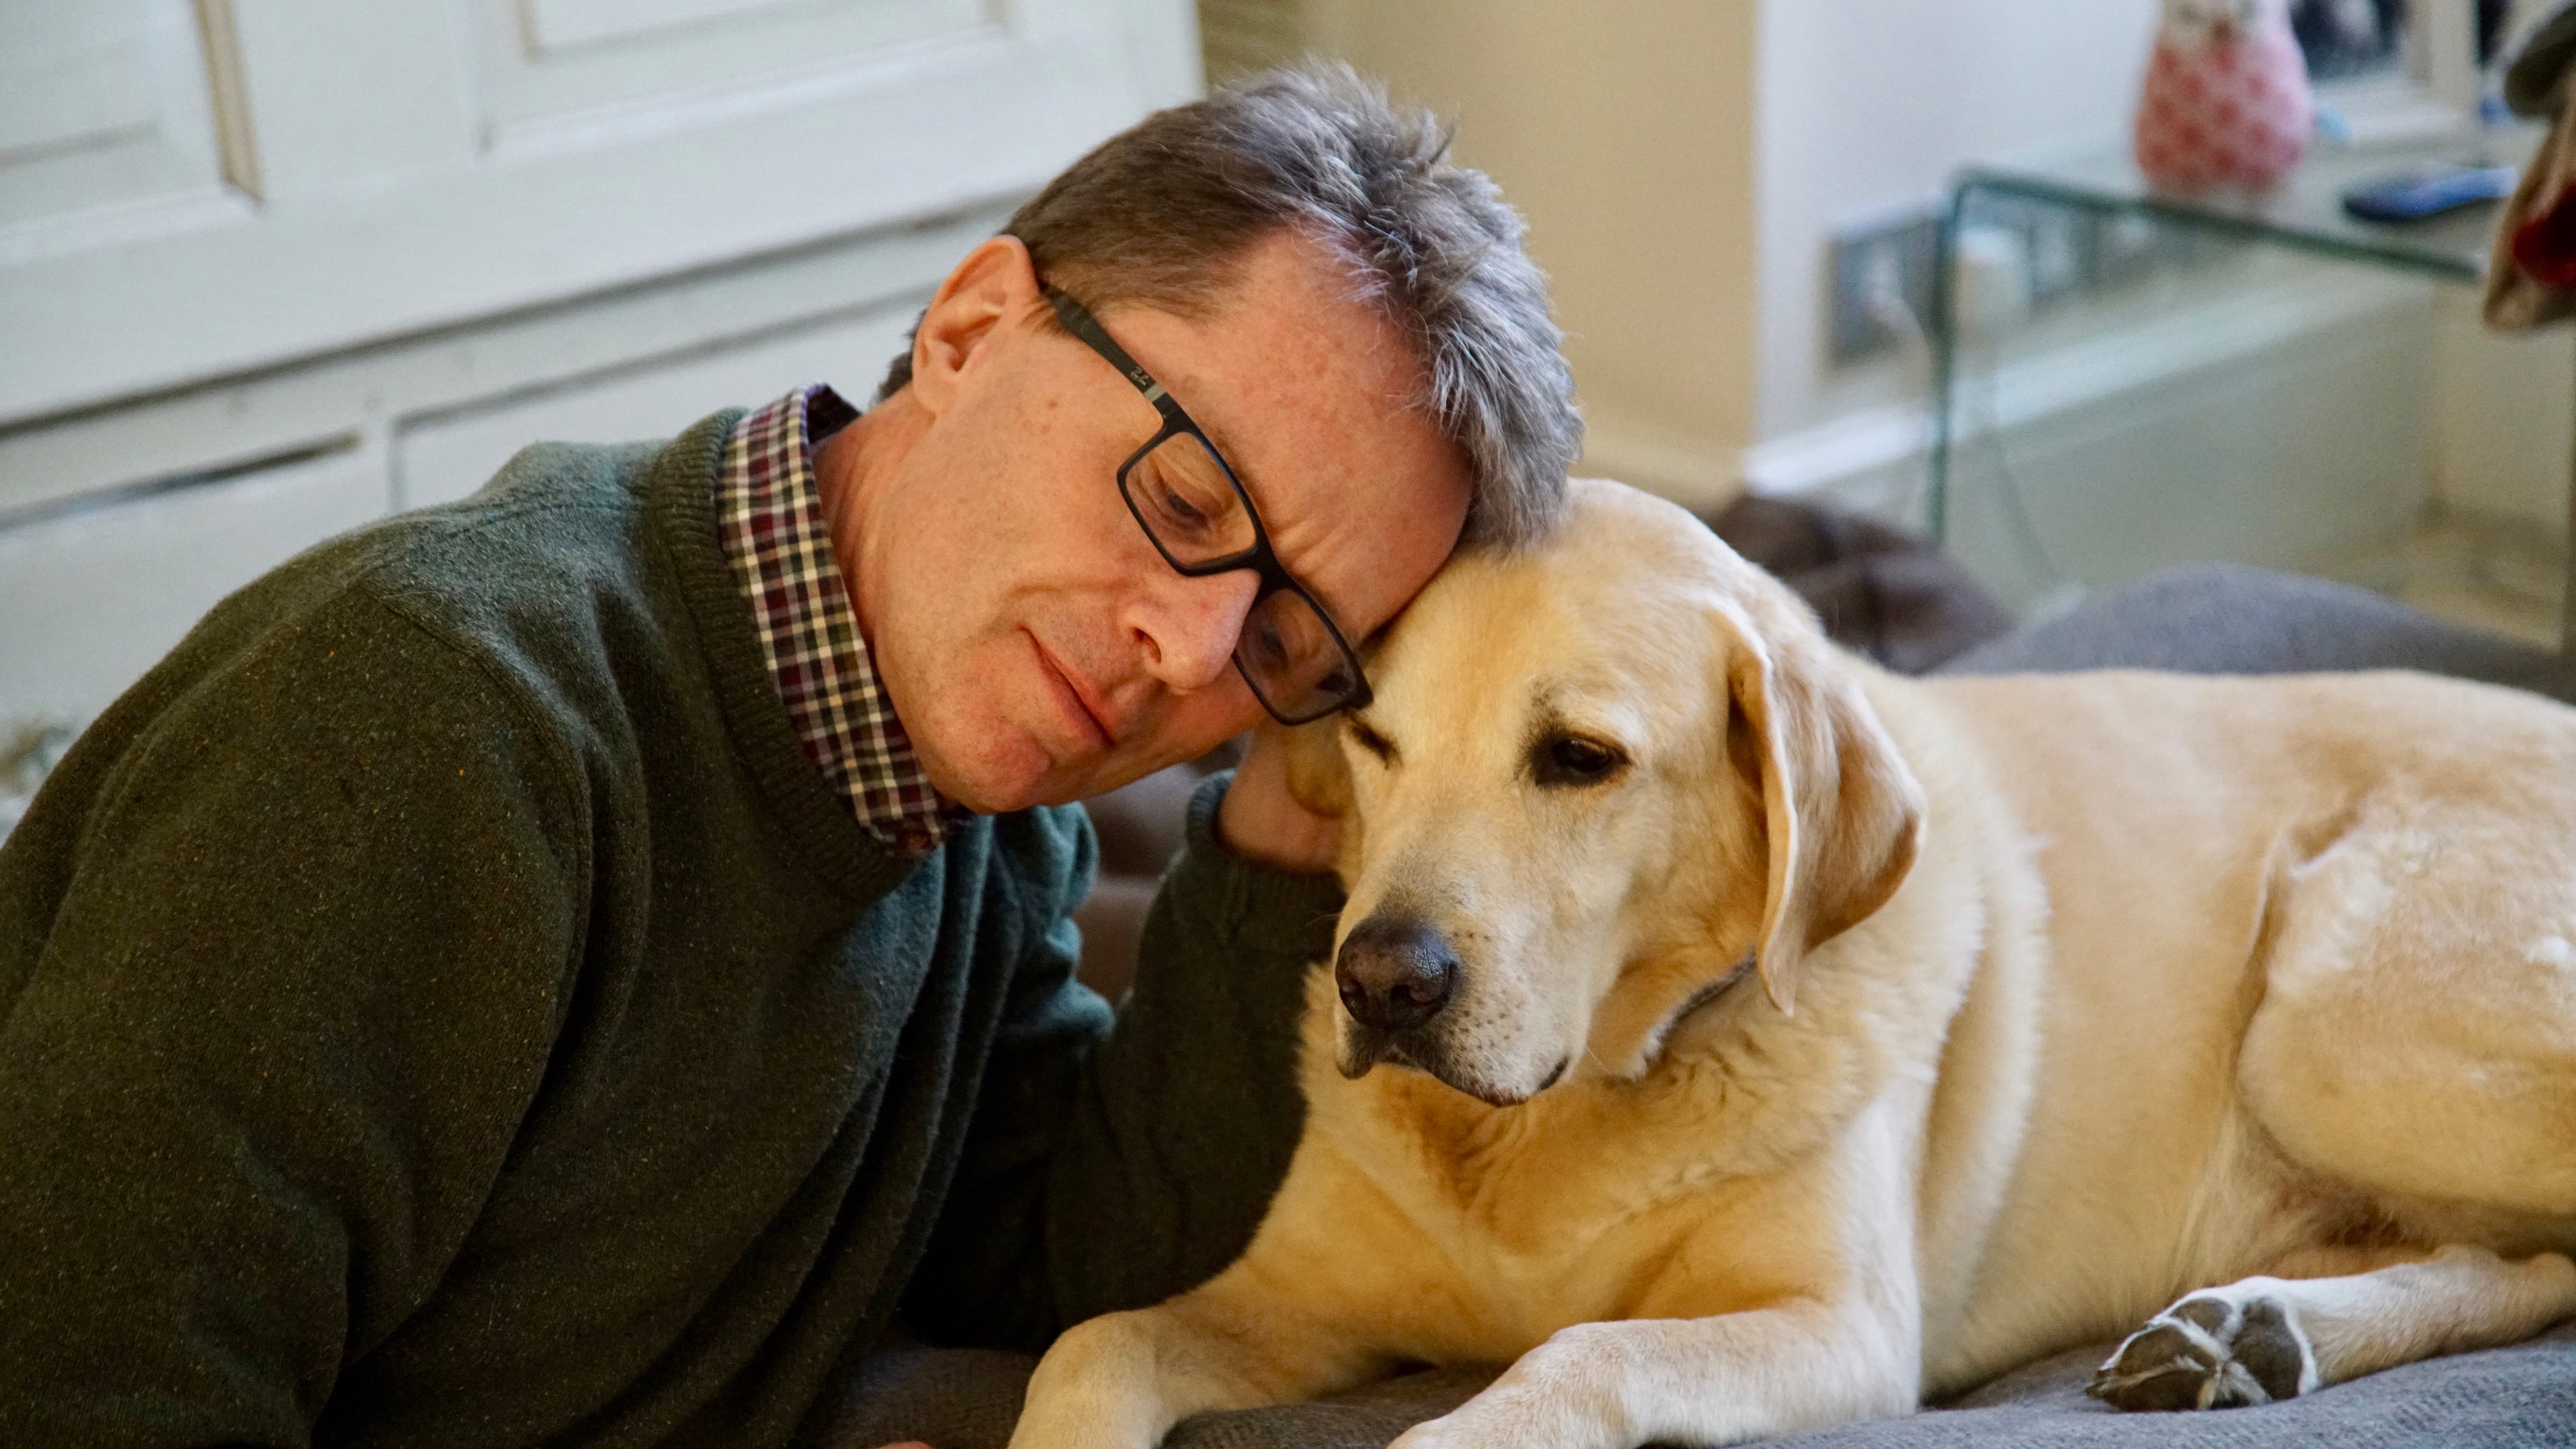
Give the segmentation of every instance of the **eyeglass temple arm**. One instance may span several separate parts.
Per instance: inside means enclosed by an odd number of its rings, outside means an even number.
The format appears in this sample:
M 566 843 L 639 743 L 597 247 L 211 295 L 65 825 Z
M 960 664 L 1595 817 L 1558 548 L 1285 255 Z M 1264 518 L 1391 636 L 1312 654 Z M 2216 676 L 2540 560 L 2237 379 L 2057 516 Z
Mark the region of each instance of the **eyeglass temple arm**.
M 1051 286 L 1043 289 L 1059 320 L 1069 331 L 1112 363 L 1156 408 L 1168 411 L 1176 407 L 1161 384 L 1110 337 L 1091 314 L 1067 294 Z

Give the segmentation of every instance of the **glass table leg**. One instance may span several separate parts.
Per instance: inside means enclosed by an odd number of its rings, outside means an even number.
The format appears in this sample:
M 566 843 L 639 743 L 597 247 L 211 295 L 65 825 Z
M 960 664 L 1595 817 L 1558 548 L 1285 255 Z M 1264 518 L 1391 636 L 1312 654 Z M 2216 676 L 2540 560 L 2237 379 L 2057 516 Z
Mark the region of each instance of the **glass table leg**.
M 1974 181 L 1965 179 L 1956 185 L 1937 221 L 1929 323 L 1931 350 L 1930 404 L 1933 410 L 1931 445 L 1926 463 L 1925 529 L 1936 548 L 1948 542 L 1952 464 L 1954 448 L 1953 420 L 1958 338 L 1956 263 L 1958 236 Z

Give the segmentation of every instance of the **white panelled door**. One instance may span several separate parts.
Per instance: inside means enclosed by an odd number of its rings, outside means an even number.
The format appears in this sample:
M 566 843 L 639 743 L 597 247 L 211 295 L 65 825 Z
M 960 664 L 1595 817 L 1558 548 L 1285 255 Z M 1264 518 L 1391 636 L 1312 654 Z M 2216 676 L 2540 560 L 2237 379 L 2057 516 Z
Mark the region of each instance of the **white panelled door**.
M 528 442 L 663 437 L 710 411 L 821 378 L 865 398 L 939 279 L 1027 193 L 1119 126 L 1195 92 L 1199 74 L 1189 0 L 0 0 L 0 778 L 26 726 L 75 727 L 104 707 L 220 597 L 312 542 L 395 509 L 464 495 Z
M 1033 188 L 1094 141 L 1196 87 L 1195 33 L 1182 0 L 0 0 L 0 428 L 952 212 Z

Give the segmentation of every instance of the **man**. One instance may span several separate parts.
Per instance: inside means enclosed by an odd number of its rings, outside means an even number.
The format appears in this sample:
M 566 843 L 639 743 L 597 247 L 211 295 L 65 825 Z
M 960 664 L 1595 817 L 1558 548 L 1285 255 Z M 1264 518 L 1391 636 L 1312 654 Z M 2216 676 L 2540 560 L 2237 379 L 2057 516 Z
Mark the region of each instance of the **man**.
M 649 446 L 532 448 L 465 504 L 392 519 L 312 551 L 225 603 L 78 743 L 0 854 L 0 1442 L 15 1444 L 782 1444 L 900 1311 L 944 1337 L 1035 1343 L 1069 1320 L 1166 1295 L 1221 1265 L 1249 1235 L 1297 1130 L 1288 1058 L 1302 969 L 1329 946 L 1331 828 L 1290 799 L 1274 742 L 1194 811 L 1192 837 L 1148 926 L 1144 972 L 1120 1018 L 1069 976 L 1093 845 L 1073 800 L 1202 752 L 1262 718 L 1315 719 L 1365 696 L 1354 648 L 1416 593 L 1460 539 L 1507 546 L 1544 528 L 1579 436 L 1541 282 L 1488 183 L 1441 160 L 1442 138 L 1344 73 L 1281 74 L 1152 118 L 1074 166 L 947 279 L 871 412 L 817 387 Z

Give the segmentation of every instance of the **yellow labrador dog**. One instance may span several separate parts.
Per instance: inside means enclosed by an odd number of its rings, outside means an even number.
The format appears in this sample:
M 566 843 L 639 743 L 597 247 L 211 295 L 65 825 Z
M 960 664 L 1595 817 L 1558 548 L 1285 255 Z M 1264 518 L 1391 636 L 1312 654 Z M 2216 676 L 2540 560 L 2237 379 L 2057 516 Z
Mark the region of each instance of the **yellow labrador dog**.
M 1337 958 L 1315 977 L 1303 1043 L 1310 1118 L 1286 1180 L 1245 1256 L 1197 1291 L 1068 1332 L 1032 1381 L 1016 1449 L 1147 1449 L 1183 1415 L 1324 1395 L 1411 1363 L 1511 1365 L 1485 1392 L 1399 1441 L 1427 1446 L 1722 1444 L 1903 1410 L 2048 1351 L 2134 1329 L 2094 1385 L 2122 1407 L 2258 1405 L 2429 1355 L 2517 1340 L 2576 1310 L 2576 720 L 2576 711 L 2503 689 L 2401 674 L 2238 680 L 2128 673 L 1912 682 L 1830 647 L 1805 607 L 1677 509 L 1613 484 L 1580 484 L 1561 539 L 1533 557 L 1458 561 L 1414 604 L 1376 658 L 1377 701 L 1340 731 L 1351 810 Z

